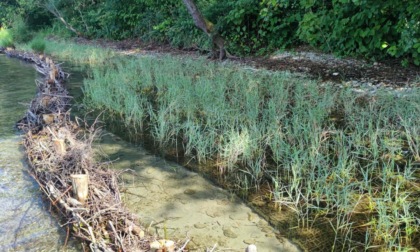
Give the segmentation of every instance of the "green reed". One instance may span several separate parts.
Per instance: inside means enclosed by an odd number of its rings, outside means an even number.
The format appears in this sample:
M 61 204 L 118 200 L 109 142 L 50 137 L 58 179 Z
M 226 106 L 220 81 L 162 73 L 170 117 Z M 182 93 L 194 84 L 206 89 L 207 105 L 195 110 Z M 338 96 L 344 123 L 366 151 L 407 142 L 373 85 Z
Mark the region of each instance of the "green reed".
M 52 53 L 62 53 L 71 60 L 94 64 L 90 78 L 84 82 L 85 103 L 90 107 L 121 117 L 126 125 L 140 132 L 147 132 L 161 148 L 181 145 L 186 155 L 202 163 L 209 161 L 216 163 L 216 169 L 233 181 L 238 190 L 257 190 L 262 182 L 270 181 L 273 201 L 295 212 L 301 228 L 314 228 L 320 223 L 327 223 L 335 233 L 335 240 L 330 244 L 331 250 L 368 249 L 387 251 L 409 251 L 419 245 L 420 237 L 419 227 L 420 213 L 418 195 L 420 186 L 418 168 L 414 167 L 420 159 L 419 147 L 420 143 L 420 92 L 415 89 L 398 99 L 395 92 L 381 91 L 374 95 L 358 94 L 348 88 L 340 88 L 284 72 L 245 69 L 237 65 L 225 63 L 213 63 L 206 60 L 168 56 L 117 57 L 113 52 L 87 47 L 70 46 L 66 50 L 61 43 L 49 42 L 46 50 Z

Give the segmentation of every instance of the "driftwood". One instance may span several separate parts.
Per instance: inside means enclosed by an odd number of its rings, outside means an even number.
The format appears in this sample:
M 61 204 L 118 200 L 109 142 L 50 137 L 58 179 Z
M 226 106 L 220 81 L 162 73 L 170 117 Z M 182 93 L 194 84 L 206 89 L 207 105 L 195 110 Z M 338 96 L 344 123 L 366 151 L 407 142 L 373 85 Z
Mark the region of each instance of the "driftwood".
M 136 217 L 128 212 L 123 206 L 118 188 L 117 175 L 104 164 L 95 161 L 92 143 L 98 132 L 91 126 L 86 130 L 70 119 L 69 108 L 70 97 L 62 84 L 67 75 L 47 57 L 12 51 L 4 51 L 10 56 L 19 58 L 35 64 L 38 72 L 44 74 L 45 80 L 36 82 L 39 89 L 36 97 L 31 103 L 24 118 L 17 123 L 17 127 L 25 132 L 23 141 L 31 168 L 30 172 L 54 207 L 58 210 L 73 236 L 80 238 L 84 245 L 92 251 L 149 251 L 152 237 L 146 236 Z

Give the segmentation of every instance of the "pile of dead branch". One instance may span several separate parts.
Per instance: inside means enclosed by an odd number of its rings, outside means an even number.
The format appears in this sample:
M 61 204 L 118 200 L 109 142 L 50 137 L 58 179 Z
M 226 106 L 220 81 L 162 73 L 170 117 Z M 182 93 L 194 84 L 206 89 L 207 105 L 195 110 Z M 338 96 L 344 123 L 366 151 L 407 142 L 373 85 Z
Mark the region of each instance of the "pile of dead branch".
M 16 125 L 25 132 L 24 141 L 28 160 L 31 166 L 31 173 L 47 197 L 62 215 L 68 230 L 76 237 L 80 238 L 84 247 L 89 247 L 91 251 L 150 251 L 150 237 L 145 237 L 144 232 L 138 224 L 138 220 L 123 207 L 118 187 L 117 177 L 115 173 L 106 167 L 106 164 L 95 162 L 92 143 L 97 133 L 92 127 L 82 130 L 77 121 L 72 122 L 68 111 L 70 98 L 62 83 L 66 76 L 52 60 L 46 57 L 12 51 L 6 51 L 8 55 L 34 63 L 38 71 L 46 77 L 43 81 L 37 81 L 38 91 L 36 98 L 32 101 L 25 117 Z M 172 251 L 169 249 L 164 249 L 160 251 Z

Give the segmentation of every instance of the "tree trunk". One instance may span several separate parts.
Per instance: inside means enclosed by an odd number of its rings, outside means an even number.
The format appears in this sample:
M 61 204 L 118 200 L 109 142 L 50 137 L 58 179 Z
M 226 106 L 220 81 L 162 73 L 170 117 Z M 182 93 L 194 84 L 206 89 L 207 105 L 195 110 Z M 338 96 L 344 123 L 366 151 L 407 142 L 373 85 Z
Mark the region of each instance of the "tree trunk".
M 59 20 L 64 24 L 66 28 L 75 33 L 80 37 L 82 36 L 82 33 L 78 31 L 66 21 L 54 4 L 53 1 L 48 1 L 48 2 L 44 4 L 44 7 L 51 13 Z
M 213 46 L 213 56 L 216 56 L 217 53 L 215 53 L 216 49 L 219 51 L 219 59 L 221 60 L 226 58 L 225 41 L 221 35 L 217 33 L 218 32 L 214 30 L 214 24 L 204 18 L 200 11 L 198 9 L 194 1 L 195 0 L 183 0 L 183 2 L 187 9 L 189 13 L 192 17 L 194 21 L 194 24 L 204 32 L 211 38 Z

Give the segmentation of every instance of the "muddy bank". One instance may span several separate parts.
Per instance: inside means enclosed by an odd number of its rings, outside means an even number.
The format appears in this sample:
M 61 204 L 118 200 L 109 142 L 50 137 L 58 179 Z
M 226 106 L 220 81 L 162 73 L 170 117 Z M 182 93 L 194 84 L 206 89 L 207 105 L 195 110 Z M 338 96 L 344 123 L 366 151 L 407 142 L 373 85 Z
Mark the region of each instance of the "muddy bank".
M 410 63 L 406 66 L 402 66 L 401 61 L 396 59 L 386 59 L 374 62 L 370 62 L 366 60 L 348 57 L 340 57 L 330 54 L 317 51 L 310 47 L 304 46 L 266 56 L 253 57 L 234 57 L 228 60 L 247 66 L 258 68 L 262 68 L 274 71 L 288 71 L 296 73 L 301 73 L 323 81 L 329 81 L 338 83 L 354 81 L 361 84 L 368 83 L 380 86 L 407 87 L 420 86 L 420 66 L 416 66 Z M 161 44 L 145 43 L 138 39 L 130 39 L 122 41 L 116 41 L 100 39 L 96 40 L 90 40 L 82 38 L 75 38 L 74 42 L 81 44 L 97 45 L 103 47 L 119 51 L 124 54 L 132 55 L 151 54 L 168 54 L 193 56 L 202 55 L 206 53 L 195 49 L 187 49 L 181 50 L 167 45 Z

